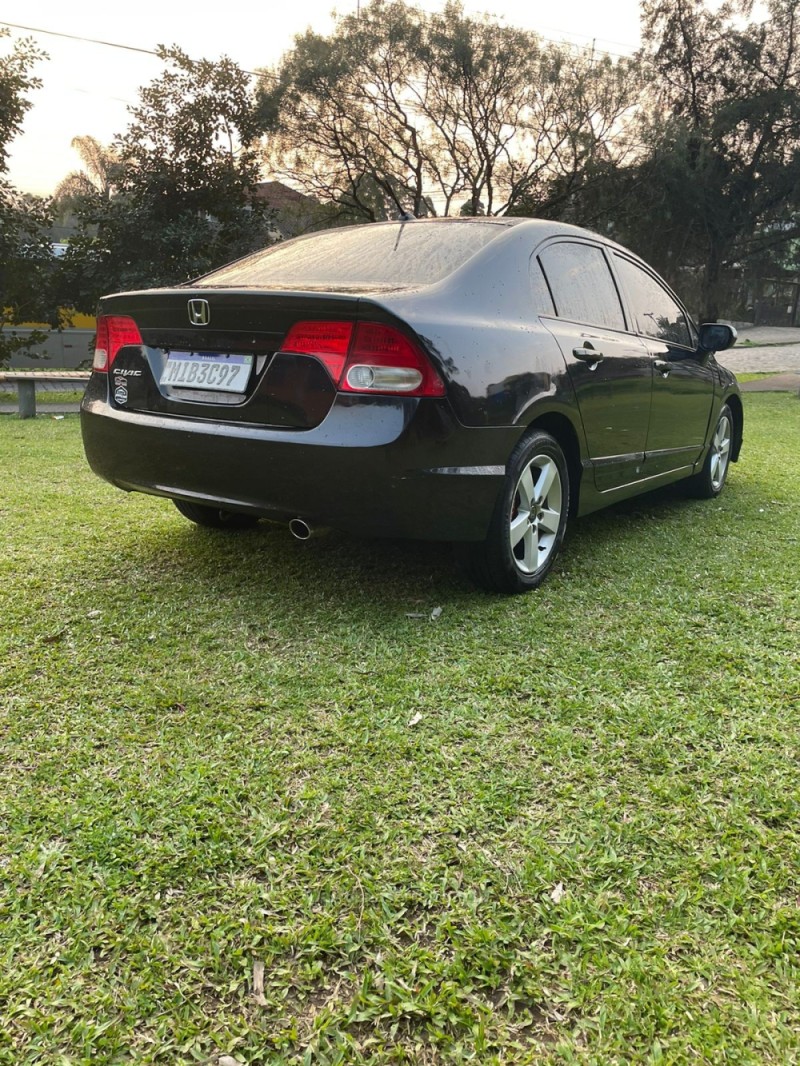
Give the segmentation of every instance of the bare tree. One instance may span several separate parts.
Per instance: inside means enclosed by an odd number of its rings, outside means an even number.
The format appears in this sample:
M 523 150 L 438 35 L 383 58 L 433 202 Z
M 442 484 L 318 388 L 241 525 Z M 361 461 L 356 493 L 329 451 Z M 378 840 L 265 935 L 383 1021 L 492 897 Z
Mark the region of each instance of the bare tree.
M 261 89 L 262 114 L 270 136 L 267 157 L 273 171 L 320 198 L 337 203 L 355 215 L 372 220 L 398 214 L 501 214 L 525 199 L 542 200 L 551 184 L 560 178 L 562 189 L 600 153 L 608 157 L 625 150 L 624 130 L 638 98 L 638 74 L 634 62 L 597 61 L 589 52 L 577 53 L 567 47 L 545 46 L 537 34 L 501 25 L 491 19 L 469 17 L 454 3 L 432 17 L 401 3 L 375 0 L 357 16 L 342 17 L 330 38 L 306 32 L 276 71 L 263 74 Z

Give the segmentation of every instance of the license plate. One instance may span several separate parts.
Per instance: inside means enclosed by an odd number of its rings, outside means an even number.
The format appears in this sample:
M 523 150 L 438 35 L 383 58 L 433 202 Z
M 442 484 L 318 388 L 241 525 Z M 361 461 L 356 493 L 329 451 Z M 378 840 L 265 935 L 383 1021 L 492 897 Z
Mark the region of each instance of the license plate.
M 249 354 L 241 355 L 235 354 L 231 355 L 208 352 L 191 352 L 173 351 L 169 354 L 160 378 L 160 384 L 178 388 L 202 389 L 235 393 L 244 393 L 250 376 L 254 357 Z

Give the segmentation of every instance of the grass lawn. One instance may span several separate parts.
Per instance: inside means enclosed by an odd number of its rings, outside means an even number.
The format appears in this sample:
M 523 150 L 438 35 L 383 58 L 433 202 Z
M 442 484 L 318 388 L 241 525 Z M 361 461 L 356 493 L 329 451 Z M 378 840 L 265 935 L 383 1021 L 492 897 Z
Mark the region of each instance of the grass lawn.
M 166 501 L 123 494 L 94 478 L 82 459 L 78 419 L 0 420 L 0 755 L 0 1064 L 216 1063 L 305 1064 L 791 1063 L 800 1060 L 800 403 L 790 394 L 748 395 L 745 451 L 719 501 L 689 501 L 672 491 L 579 521 L 553 574 L 539 593 L 511 598 L 481 594 L 459 577 L 446 546 L 361 541 L 333 533 L 301 545 L 275 526 L 231 536 L 193 528 Z
M 84 389 L 73 389 L 55 388 L 48 390 L 44 389 L 40 386 L 36 391 L 36 401 L 37 407 L 41 405 L 75 403 L 79 403 L 83 395 Z M 18 397 L 16 389 L 0 390 L 0 403 L 17 403 Z

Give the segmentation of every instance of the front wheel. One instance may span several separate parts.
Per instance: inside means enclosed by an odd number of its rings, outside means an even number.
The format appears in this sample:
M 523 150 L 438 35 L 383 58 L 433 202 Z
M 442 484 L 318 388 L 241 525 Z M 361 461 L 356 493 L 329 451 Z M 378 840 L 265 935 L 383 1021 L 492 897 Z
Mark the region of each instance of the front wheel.
M 173 503 L 177 510 L 186 518 L 198 525 L 207 528 L 230 530 L 249 528 L 255 525 L 259 519 L 253 516 L 234 512 L 223 509 L 173 499 Z
M 688 479 L 687 488 L 690 494 L 699 498 L 715 498 L 721 493 L 726 480 L 730 462 L 733 439 L 733 417 L 730 407 L 726 404 L 722 406 L 703 467 L 697 474 Z
M 486 541 L 481 544 L 468 547 L 468 567 L 474 579 L 485 588 L 495 591 L 516 593 L 536 588 L 543 582 L 552 567 L 563 541 L 568 517 L 570 496 L 568 467 L 561 445 L 549 434 L 538 430 L 520 441 L 509 460 L 505 482 L 496 506 Z

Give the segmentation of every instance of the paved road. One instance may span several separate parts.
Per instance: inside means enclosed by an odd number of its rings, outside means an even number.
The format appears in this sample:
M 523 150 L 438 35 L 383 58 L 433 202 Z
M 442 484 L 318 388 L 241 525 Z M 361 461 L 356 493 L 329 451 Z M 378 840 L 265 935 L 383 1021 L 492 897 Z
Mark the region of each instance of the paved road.
M 795 371 L 800 372 L 800 328 L 780 327 L 748 327 L 738 330 L 738 341 L 734 348 L 720 354 L 717 359 L 736 373 L 764 372 L 779 373 Z
M 800 344 L 787 347 L 773 348 L 754 347 L 750 349 L 735 348 L 719 355 L 717 360 L 735 373 L 764 372 L 779 374 L 792 371 L 800 373 Z

